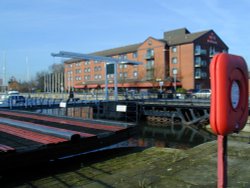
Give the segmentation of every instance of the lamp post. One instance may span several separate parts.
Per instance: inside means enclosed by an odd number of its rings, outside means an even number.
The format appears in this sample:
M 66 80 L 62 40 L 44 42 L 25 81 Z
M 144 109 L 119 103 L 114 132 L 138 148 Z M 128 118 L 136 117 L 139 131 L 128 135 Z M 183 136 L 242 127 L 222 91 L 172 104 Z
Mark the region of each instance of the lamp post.
M 174 79 L 174 90 L 176 94 L 176 79 L 178 72 L 177 68 L 173 68 L 172 72 Z
M 61 90 L 62 98 L 63 100 L 64 96 L 63 98 L 64 95 L 63 94 L 64 90 L 63 83 L 59 84 L 61 85 L 60 90 Z

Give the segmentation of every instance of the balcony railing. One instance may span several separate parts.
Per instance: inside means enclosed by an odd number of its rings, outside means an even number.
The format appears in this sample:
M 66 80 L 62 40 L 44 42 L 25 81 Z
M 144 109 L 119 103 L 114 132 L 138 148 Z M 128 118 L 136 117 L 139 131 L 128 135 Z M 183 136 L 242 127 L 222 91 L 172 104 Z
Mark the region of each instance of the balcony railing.
M 207 50 L 203 49 L 195 49 L 195 55 L 206 55 L 207 54 Z
M 207 73 L 205 72 L 197 72 L 195 75 L 195 79 L 206 79 L 207 77 Z
M 147 63 L 146 68 L 146 70 L 153 70 L 154 68 L 154 66 L 152 65 L 148 65 Z
M 195 79 L 201 79 L 201 74 L 195 74 Z
M 205 67 L 207 65 L 206 60 L 199 60 L 201 59 L 195 61 L 195 67 Z
M 221 52 L 215 51 L 215 52 L 211 52 L 209 53 L 209 57 L 212 57 L 217 54 Z
M 148 53 L 143 57 L 146 59 L 154 59 L 154 53 L 152 52 Z

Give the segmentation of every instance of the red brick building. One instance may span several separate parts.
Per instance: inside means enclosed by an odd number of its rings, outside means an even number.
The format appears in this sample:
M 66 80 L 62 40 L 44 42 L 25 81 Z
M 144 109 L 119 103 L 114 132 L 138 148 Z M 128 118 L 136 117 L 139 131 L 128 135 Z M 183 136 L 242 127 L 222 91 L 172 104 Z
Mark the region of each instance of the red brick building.
M 149 37 L 144 41 L 140 43 L 112 49 L 96 52 L 93 55 L 127 59 L 144 63 L 138 66 L 124 65 L 118 65 L 117 72 L 118 88 L 145 89 L 159 88 L 159 83 L 163 84 L 162 87 L 167 89 L 176 85 L 185 89 L 191 89 L 210 88 L 209 70 L 209 64 L 214 54 L 222 52 L 228 52 L 228 47 L 213 30 L 202 31 L 194 33 L 191 33 L 185 28 L 164 32 L 163 39 L 156 39 L 152 37 Z M 104 88 L 105 78 L 104 62 L 94 61 L 95 60 L 89 61 L 72 59 L 65 62 L 65 88 L 70 89 Z M 108 75 L 109 83 L 109 87 L 113 87 L 113 75 Z

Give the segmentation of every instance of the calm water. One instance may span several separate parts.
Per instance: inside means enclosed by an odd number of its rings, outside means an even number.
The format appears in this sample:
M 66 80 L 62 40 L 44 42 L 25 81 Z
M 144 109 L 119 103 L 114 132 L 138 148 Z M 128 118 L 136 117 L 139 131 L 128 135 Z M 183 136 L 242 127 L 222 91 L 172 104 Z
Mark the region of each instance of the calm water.
M 123 142 L 119 143 L 111 147 L 150 147 L 154 146 L 159 147 L 166 147 L 186 149 L 200 144 L 211 140 L 211 134 L 205 130 L 198 130 L 192 127 L 188 126 L 184 126 L 180 124 L 176 124 L 158 123 L 141 121 L 139 124 L 139 129 L 138 134 L 131 138 Z M 87 119 L 95 119 L 95 115 L 93 111 L 92 107 L 71 107 L 69 108 L 64 108 L 42 109 L 36 110 L 35 112 L 52 115 L 59 116 L 66 116 Z

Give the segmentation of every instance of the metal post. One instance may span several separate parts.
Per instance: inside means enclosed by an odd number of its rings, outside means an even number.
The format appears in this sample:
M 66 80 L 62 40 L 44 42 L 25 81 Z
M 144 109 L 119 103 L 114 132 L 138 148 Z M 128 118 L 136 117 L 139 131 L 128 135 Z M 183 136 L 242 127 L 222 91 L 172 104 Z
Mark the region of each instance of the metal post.
M 63 96 L 64 86 L 63 88 L 63 83 L 60 84 L 61 86 L 60 90 L 62 99 L 65 98 Z
M 176 74 L 174 74 L 174 89 L 176 93 Z
M 55 73 L 53 73 L 52 76 L 52 93 L 55 93 Z
M 217 170 L 218 181 L 217 186 L 219 188 L 226 188 L 227 186 L 227 136 L 218 135 L 217 139 L 218 145 L 218 153 Z
M 45 73 L 43 79 L 44 83 L 44 87 L 43 91 L 46 92 L 46 76 Z
M 48 87 L 49 85 L 48 89 L 49 87 L 49 92 L 52 92 L 51 83 L 51 74 L 49 74 L 48 77 Z
M 174 98 L 176 98 L 176 79 L 178 72 L 179 71 L 175 68 L 173 68 L 172 73 L 174 77 Z
M 104 67 L 105 65 L 105 100 L 109 100 L 108 93 L 108 84 L 107 71 L 107 63 L 105 63 Z
M 61 73 L 59 71 L 57 74 L 57 84 L 58 90 L 57 88 L 59 94 L 60 92 L 61 94 L 61 79 L 60 81 L 61 77 Z
M 58 74 L 56 71 L 55 76 L 55 92 L 57 93 L 61 90 L 59 89 L 60 87 L 58 80 Z
M 54 76 L 54 93 L 57 93 L 57 73 L 55 71 Z
M 62 83 L 62 87 L 65 88 L 66 88 L 65 85 L 64 74 L 65 73 L 61 72 L 61 77 L 60 82 Z M 64 93 L 64 89 L 62 92 Z
M 116 102 L 118 99 L 118 94 L 117 79 L 117 64 L 115 61 L 114 66 L 114 96 Z
M 6 92 L 7 87 L 6 89 L 7 84 L 6 79 L 6 53 L 4 50 L 3 55 L 3 68 L 2 66 L 3 70 L 3 84 L 4 88 L 3 86 L 3 91 Z

